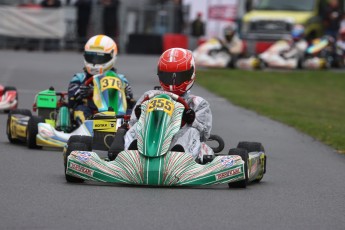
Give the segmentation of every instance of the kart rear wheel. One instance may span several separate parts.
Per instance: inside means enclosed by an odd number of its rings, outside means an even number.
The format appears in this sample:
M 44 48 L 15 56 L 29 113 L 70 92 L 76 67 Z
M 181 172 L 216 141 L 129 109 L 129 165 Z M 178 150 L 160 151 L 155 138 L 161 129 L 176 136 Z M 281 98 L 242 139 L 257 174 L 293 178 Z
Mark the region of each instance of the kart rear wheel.
M 84 135 L 74 135 L 70 137 L 67 143 L 68 146 L 71 143 L 81 143 L 85 144 L 90 151 L 92 151 L 92 137 Z
M 237 146 L 237 148 L 240 148 L 245 149 L 249 152 L 265 152 L 263 145 L 259 142 L 248 142 L 242 141 L 244 142 L 239 142 Z
M 246 149 L 249 153 L 252 152 L 265 152 L 263 145 L 259 142 L 239 142 L 237 147 L 240 148 Z M 264 175 L 266 172 L 267 157 L 265 154 L 263 165 L 264 163 L 264 168 L 263 172 L 262 177 L 255 180 L 255 182 L 260 182 L 263 177 L 263 173 Z
M 15 110 L 11 110 L 9 115 L 18 114 L 26 116 L 32 117 L 32 114 L 30 110 L 26 109 L 13 109 Z
M 92 151 L 92 137 L 83 135 L 71 135 L 67 142 L 67 148 L 63 155 L 64 159 L 64 165 L 66 169 L 67 159 L 67 152 L 69 149 L 68 147 L 72 144 L 74 143 L 78 143 L 86 145 L 88 151 Z M 80 150 L 78 149 L 72 149 L 73 150 L 69 152 L 71 152 L 75 150 Z M 71 150 L 72 147 L 70 147 Z
M 6 86 L 5 88 L 4 86 L 4 91 L 17 91 L 17 89 L 15 87 L 11 86 Z
M 72 151 L 78 150 L 83 151 L 92 151 L 92 137 L 86 136 L 81 136 L 77 135 L 79 136 L 74 136 L 70 137 L 69 142 L 68 140 L 68 145 L 66 153 L 64 156 L 64 161 L 65 177 L 67 182 L 74 183 L 80 183 L 84 182 L 84 179 L 79 178 L 69 175 L 66 174 L 67 164 L 67 160 Z M 84 142 L 79 142 L 82 141 Z
M 29 119 L 28 124 L 26 136 L 27 144 L 28 148 L 33 149 L 38 149 L 43 147 L 36 144 L 36 137 L 38 133 L 38 123 L 43 123 L 46 121 L 41 117 L 37 116 L 33 116 Z
M 11 143 L 17 143 L 19 140 L 12 138 L 11 125 L 12 115 L 15 114 L 19 114 L 32 117 L 31 111 L 26 109 L 14 109 L 16 110 L 11 110 L 8 115 L 7 123 L 6 128 L 6 132 L 8 139 L 10 142 Z
M 10 143 L 16 143 L 19 141 L 16 139 L 12 138 L 11 125 L 11 121 L 12 117 L 10 112 L 8 115 L 8 116 L 6 128 L 6 132 L 8 139 Z
M 234 149 L 230 149 L 228 155 L 237 155 L 241 157 L 244 162 L 244 169 L 245 179 L 240 181 L 232 182 L 228 183 L 229 188 L 246 188 L 246 187 L 248 183 L 249 174 L 248 171 L 248 163 L 249 157 L 248 153 L 246 149 L 238 148 L 232 148 Z

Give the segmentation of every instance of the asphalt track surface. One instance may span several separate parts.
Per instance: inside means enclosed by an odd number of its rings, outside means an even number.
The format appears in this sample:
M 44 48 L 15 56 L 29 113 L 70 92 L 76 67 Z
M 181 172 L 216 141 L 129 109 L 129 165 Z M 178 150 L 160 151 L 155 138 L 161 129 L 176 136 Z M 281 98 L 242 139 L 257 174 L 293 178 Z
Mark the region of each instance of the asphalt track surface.
M 63 172 L 63 160 L 61 151 L 46 150 L 29 150 L 24 146 L 9 144 L 5 134 L 6 114 L 0 114 L 0 229 L 119 229 L 123 230 L 148 229 L 181 229 L 185 230 L 194 229 L 312 229 L 345 229 L 345 156 L 337 154 L 334 150 L 291 128 L 233 105 L 198 86 L 193 86 L 193 93 L 202 96 L 210 102 L 213 114 L 213 132 L 222 136 L 227 142 L 226 149 L 236 146 L 239 140 L 259 141 L 264 144 L 268 157 L 267 173 L 261 183 L 249 186 L 245 189 L 228 189 L 227 185 L 192 188 L 157 188 L 130 186 L 106 185 L 98 183 L 70 184 L 66 183 Z M 52 85 L 58 90 L 65 90 L 72 75 L 82 67 L 82 56 L 78 53 L 39 53 L 0 51 L 0 83 L 6 85 L 15 85 L 19 91 L 20 108 L 31 108 L 35 93 Z M 118 60 L 119 72 L 126 73 L 137 97 L 158 83 L 155 74 L 157 56 L 120 56 Z

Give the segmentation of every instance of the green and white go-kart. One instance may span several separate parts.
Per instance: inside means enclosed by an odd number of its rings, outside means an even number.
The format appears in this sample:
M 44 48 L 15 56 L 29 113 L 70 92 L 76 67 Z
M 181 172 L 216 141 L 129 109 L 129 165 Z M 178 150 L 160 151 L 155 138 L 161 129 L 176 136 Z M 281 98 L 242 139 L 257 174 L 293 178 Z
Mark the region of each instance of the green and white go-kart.
M 246 187 L 249 182 L 259 182 L 264 176 L 266 169 L 266 157 L 263 146 L 257 142 L 240 142 L 237 148 L 230 149 L 228 155 L 219 155 L 207 163 L 200 164 L 195 161 L 191 155 L 183 152 L 168 151 L 173 137 L 181 127 L 183 110 L 189 108 L 186 102 L 179 96 L 172 94 L 159 94 L 148 96 L 141 106 L 142 111 L 137 126 L 137 144 L 134 150 L 127 150 L 120 152 L 114 161 L 107 161 L 99 157 L 98 154 L 92 151 L 92 138 L 85 136 L 72 136 L 68 142 L 68 146 L 64 155 L 65 173 L 67 182 L 83 182 L 86 180 L 102 182 L 139 185 L 160 186 L 194 186 L 220 184 L 227 184 L 231 187 Z

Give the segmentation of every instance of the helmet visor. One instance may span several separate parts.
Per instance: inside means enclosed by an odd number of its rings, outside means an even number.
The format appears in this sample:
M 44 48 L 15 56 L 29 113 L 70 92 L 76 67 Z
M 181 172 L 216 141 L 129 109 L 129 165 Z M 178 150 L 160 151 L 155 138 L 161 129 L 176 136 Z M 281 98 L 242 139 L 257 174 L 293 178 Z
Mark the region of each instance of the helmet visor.
M 84 58 L 86 62 L 93 64 L 104 64 L 108 62 L 112 59 L 112 55 L 107 53 L 90 52 L 86 51 L 84 54 Z
M 159 71 L 158 69 L 158 75 L 159 79 L 163 84 L 168 85 L 179 85 L 183 83 L 183 82 L 190 81 L 193 75 L 194 71 L 194 67 L 193 66 L 190 70 L 179 72 L 171 72 Z

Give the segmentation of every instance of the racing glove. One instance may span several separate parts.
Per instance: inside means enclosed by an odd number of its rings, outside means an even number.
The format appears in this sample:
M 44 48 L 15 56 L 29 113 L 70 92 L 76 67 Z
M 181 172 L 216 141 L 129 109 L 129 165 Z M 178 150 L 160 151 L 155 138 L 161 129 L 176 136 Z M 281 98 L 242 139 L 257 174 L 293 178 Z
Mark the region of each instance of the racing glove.
M 132 88 L 128 83 L 125 88 L 125 92 L 127 100 L 128 99 L 133 99 L 133 95 Z
M 188 124 L 192 124 L 194 122 L 195 118 L 195 111 L 191 109 L 185 109 L 182 116 L 182 120 L 184 121 Z
M 79 89 L 79 93 L 81 98 L 85 98 L 89 97 L 92 93 L 92 88 L 89 86 L 81 85 Z
M 137 105 L 135 108 L 135 112 L 134 110 L 137 119 L 139 120 L 139 119 L 141 115 L 141 105 Z

